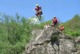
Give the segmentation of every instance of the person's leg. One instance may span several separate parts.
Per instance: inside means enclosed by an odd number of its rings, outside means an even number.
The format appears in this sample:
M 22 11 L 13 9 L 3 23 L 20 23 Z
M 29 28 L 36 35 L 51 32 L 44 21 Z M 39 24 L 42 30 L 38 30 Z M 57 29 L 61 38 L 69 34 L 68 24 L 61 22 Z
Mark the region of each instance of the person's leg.
M 36 12 L 36 16 L 38 17 L 38 12 Z
M 54 23 L 54 28 L 56 25 L 56 23 Z
M 39 10 L 38 13 L 38 19 L 41 20 L 41 14 Z
M 40 9 L 39 14 L 42 15 L 42 11 Z

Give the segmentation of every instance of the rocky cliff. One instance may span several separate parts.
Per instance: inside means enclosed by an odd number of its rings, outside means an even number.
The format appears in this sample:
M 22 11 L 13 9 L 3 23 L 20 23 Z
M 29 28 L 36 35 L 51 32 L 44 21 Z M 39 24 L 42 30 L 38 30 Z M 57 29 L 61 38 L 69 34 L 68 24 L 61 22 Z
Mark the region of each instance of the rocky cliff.
M 57 30 L 54 28 L 51 27 L 43 30 L 34 30 L 33 33 L 32 31 L 33 37 L 29 44 L 27 44 L 25 48 L 25 52 L 22 54 L 80 54 L 80 38 L 73 38 L 69 36 L 63 34 L 58 30 Z

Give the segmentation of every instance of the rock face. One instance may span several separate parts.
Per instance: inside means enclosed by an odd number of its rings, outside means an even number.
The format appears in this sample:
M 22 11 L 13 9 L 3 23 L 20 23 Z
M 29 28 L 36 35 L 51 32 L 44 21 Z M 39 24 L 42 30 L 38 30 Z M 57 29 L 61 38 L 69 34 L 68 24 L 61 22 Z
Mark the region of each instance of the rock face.
M 77 48 L 77 42 L 74 42 L 76 41 L 72 38 L 68 36 L 64 35 L 60 32 L 54 28 L 49 28 L 47 29 L 41 30 L 37 31 L 39 30 L 32 32 L 32 33 L 34 37 L 33 39 L 32 37 L 32 39 L 28 45 L 26 46 L 24 54 L 80 54 L 80 48 L 78 48 L 80 47 L 79 44 L 78 45 L 79 47 Z M 75 43 L 76 43 L 76 44 L 75 45 Z

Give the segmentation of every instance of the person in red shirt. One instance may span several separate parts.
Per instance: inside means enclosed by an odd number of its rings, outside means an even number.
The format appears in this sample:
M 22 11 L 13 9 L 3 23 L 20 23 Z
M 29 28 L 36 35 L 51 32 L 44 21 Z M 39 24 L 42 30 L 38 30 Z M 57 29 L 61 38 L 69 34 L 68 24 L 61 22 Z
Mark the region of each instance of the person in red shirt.
M 52 21 L 52 25 L 55 27 L 58 23 L 58 21 L 56 17 L 53 17 Z
M 60 27 L 60 31 L 63 31 L 64 30 L 64 26 L 62 24 Z
M 41 7 L 37 4 L 36 3 L 36 8 L 35 9 L 37 18 L 39 15 L 42 15 L 42 11 Z

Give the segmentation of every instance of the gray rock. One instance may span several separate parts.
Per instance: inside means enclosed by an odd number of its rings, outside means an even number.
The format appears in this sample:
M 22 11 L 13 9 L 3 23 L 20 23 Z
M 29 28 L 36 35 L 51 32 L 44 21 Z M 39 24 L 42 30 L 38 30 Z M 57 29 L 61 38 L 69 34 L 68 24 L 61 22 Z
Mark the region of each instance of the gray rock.
M 79 37 L 75 38 L 75 42 L 80 44 L 80 35 Z
M 22 54 L 79 54 L 80 52 L 80 50 L 75 48 L 77 47 L 74 45 L 76 45 L 73 39 L 72 38 L 67 36 L 66 38 L 65 35 L 64 35 L 60 32 L 54 28 L 53 29 L 52 27 L 47 29 L 41 30 L 37 31 L 39 30 L 36 31 L 36 30 L 32 33 L 34 37 L 32 39 L 29 44 L 27 44 L 25 48 L 25 52 Z M 35 34 L 35 35 L 34 36 L 34 34 Z

